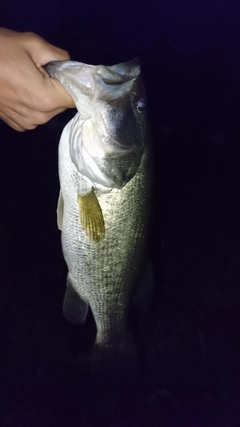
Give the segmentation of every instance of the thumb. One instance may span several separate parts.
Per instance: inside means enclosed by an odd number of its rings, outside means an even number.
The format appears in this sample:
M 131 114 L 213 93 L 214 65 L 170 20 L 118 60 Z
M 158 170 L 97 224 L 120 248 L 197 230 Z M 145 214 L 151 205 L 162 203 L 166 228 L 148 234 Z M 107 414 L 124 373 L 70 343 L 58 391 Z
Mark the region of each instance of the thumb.
M 61 84 L 60 82 L 54 79 L 50 78 L 50 77 L 43 68 L 40 71 L 47 74 L 47 75 L 45 79 L 45 87 L 51 96 L 55 103 L 55 108 L 59 107 L 64 108 L 76 108 L 74 101 Z

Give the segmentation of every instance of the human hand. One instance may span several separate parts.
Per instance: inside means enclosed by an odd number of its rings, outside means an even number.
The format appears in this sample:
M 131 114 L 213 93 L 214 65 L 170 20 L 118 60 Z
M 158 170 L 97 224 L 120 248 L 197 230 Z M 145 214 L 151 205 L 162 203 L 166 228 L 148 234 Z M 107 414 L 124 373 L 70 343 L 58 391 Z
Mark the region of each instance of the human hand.
M 40 37 L 32 33 L 20 33 L 2 28 L 0 28 L 0 118 L 15 130 L 20 131 L 34 129 L 37 125 L 45 123 L 53 117 L 67 108 L 71 108 L 75 107 L 73 100 L 67 93 L 61 84 L 56 80 L 51 78 L 42 66 L 51 61 L 56 60 L 69 60 L 69 54 L 65 51 L 50 44 Z

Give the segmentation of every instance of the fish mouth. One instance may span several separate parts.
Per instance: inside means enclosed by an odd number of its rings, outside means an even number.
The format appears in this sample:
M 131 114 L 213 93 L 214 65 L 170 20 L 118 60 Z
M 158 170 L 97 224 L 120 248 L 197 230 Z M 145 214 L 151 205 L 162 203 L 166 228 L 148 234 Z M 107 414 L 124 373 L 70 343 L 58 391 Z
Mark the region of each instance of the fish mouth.
M 126 155 L 131 153 L 134 152 L 141 151 L 139 147 L 135 144 L 131 146 L 130 147 L 125 145 L 115 138 L 112 137 L 108 135 L 107 137 L 103 137 L 101 134 L 97 133 L 99 138 L 99 139 L 104 146 L 110 148 L 106 151 L 105 156 L 109 158 L 113 158 Z

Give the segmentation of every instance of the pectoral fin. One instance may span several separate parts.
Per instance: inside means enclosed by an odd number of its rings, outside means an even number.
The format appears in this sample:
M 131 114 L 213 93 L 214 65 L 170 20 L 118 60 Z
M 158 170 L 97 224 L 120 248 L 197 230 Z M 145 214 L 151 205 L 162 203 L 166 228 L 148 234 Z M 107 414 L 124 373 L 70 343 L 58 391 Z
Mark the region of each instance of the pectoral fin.
M 61 230 L 62 230 L 62 224 L 63 214 L 64 202 L 62 194 L 60 189 L 60 191 L 57 206 L 57 221 L 58 229 Z
M 105 231 L 105 227 L 104 220 L 101 207 L 95 194 L 93 189 L 91 192 L 83 196 L 78 195 L 77 200 L 79 208 L 79 216 L 81 225 L 83 230 L 89 239 L 93 241 L 98 242 L 104 237 Z

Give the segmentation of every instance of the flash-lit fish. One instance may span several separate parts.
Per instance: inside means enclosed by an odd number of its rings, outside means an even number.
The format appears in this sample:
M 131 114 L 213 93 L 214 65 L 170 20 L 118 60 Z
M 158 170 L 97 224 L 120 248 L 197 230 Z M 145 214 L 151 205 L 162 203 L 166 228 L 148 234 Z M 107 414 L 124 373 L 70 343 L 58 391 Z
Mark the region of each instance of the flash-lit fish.
M 107 369 L 111 363 L 113 368 L 135 363 L 135 347 L 127 325 L 129 306 L 133 289 L 139 276 L 144 273 L 145 253 L 149 219 L 150 189 L 149 143 L 145 107 L 146 102 L 144 89 L 140 77 L 140 67 L 137 59 L 129 62 L 111 66 L 94 66 L 72 61 L 56 62 L 49 63 L 45 68 L 50 76 L 59 80 L 74 100 L 78 111 L 74 118 L 64 127 L 59 146 L 59 160 L 60 192 L 57 211 L 58 226 L 62 232 L 62 249 L 68 268 L 67 287 L 63 305 L 64 317 L 72 323 L 84 324 L 90 305 L 96 324 L 97 332 L 92 354 L 92 362 Z

